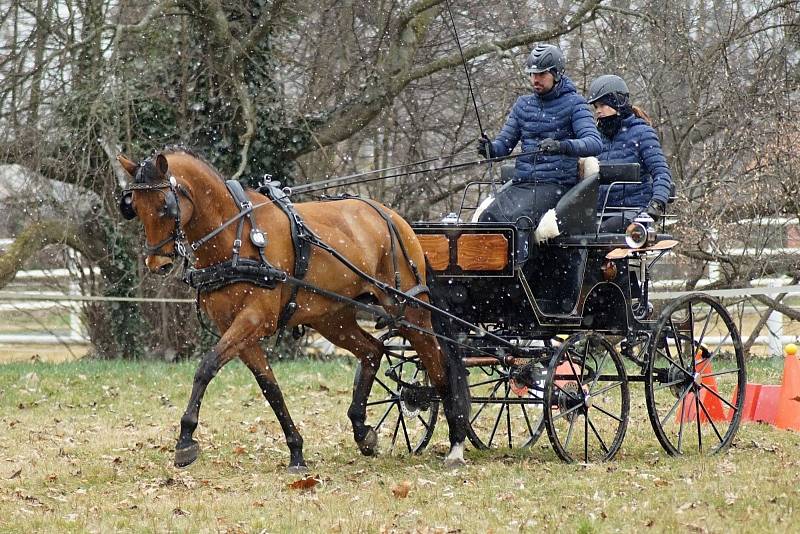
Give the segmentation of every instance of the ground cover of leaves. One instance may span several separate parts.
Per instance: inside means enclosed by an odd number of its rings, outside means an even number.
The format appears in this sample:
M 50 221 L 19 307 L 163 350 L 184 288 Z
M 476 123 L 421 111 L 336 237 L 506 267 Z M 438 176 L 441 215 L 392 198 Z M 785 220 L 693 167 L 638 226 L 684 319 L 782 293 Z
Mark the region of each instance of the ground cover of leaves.
M 467 451 L 467 466 L 446 471 L 441 460 L 447 449 L 446 425 L 441 419 L 431 445 L 419 456 L 381 454 L 378 458 L 363 458 L 355 447 L 346 411 L 350 399 L 354 360 L 276 362 L 274 367 L 293 416 L 303 437 L 311 474 L 307 479 L 286 473 L 288 454 L 280 428 L 247 369 L 236 361 L 225 368 L 208 387 L 196 436 L 204 449 L 197 463 L 182 471 L 172 466 L 174 444 L 194 373 L 194 363 L 112 362 L 85 360 L 60 364 L 24 363 L 0 365 L 0 531 L 5 532 L 486 532 L 567 531 L 592 532 L 733 531 L 768 532 L 792 530 L 800 523 L 800 434 L 757 424 L 744 424 L 731 451 L 714 457 L 669 458 L 661 450 L 648 424 L 641 386 L 632 386 L 631 424 L 620 455 L 614 462 L 590 465 L 565 465 L 556 459 L 545 436 L 530 450 Z M 780 366 L 758 364 L 750 372 L 752 382 L 779 383 Z

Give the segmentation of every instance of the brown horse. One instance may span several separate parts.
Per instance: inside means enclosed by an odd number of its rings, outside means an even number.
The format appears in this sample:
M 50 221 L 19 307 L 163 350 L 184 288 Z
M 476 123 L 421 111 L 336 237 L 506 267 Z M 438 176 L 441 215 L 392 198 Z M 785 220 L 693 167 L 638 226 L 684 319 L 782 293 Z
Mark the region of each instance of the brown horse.
M 184 243 L 202 244 L 194 250 L 194 268 L 214 266 L 231 259 L 239 221 L 245 221 L 240 257 L 259 261 L 259 249 L 247 237 L 252 227 L 246 217 L 225 226 L 240 213 L 220 174 L 199 156 L 184 148 L 169 147 L 138 164 L 120 155 L 117 159 L 133 180 L 123 212 L 142 221 L 147 241 L 146 265 L 152 273 L 167 274 Z M 279 283 L 272 289 L 245 282 L 235 282 L 200 294 L 199 304 L 223 334 L 212 350 L 203 356 L 197 370 L 176 447 L 175 464 L 181 468 L 195 462 L 200 449 L 193 437 L 198 421 L 200 405 L 208 383 L 225 364 L 238 357 L 250 369 L 283 428 L 290 454 L 289 471 L 304 471 L 303 441 L 293 422 L 277 382 L 259 341 L 276 333 L 282 311 L 292 297 L 290 284 Z M 308 228 L 360 270 L 378 280 L 393 287 L 397 279 L 402 292 L 425 282 L 423 271 L 417 276 L 391 239 L 399 240 L 411 261 L 420 266 L 425 264 L 424 253 L 411 227 L 398 214 L 378 204 L 353 199 L 302 203 L 294 206 Z M 348 413 L 356 443 L 364 455 L 376 454 L 377 433 L 365 423 L 367 401 L 383 351 L 382 343 L 358 326 L 354 306 L 304 288 L 296 294 L 297 307 L 286 326 L 309 325 L 333 343 L 353 353 L 361 363 Z M 442 396 L 449 427 L 451 449 L 445 460 L 448 465 L 462 464 L 469 404 L 465 370 L 458 360 L 446 357 L 435 337 L 406 326 L 400 330 L 418 353 L 438 394 Z M 303 281 L 323 290 L 354 299 L 371 294 L 393 317 L 398 313 L 397 300 L 359 276 L 328 251 L 312 246 L 308 270 Z M 278 270 L 293 275 L 295 253 L 288 216 L 264 195 L 250 189 L 245 193 L 253 206 L 253 225 L 266 232 L 265 259 Z M 418 306 L 406 306 L 402 312 L 409 324 L 431 331 L 430 311 Z M 428 301 L 424 292 L 419 298 Z

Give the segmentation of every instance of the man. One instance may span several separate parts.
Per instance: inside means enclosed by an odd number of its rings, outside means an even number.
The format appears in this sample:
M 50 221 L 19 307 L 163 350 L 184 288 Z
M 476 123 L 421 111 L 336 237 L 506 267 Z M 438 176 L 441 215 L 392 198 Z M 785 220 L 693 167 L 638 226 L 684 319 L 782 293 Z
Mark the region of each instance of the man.
M 521 140 L 523 156 L 516 158 L 515 174 L 511 184 L 499 191 L 496 200 L 481 214 L 480 221 L 505 221 L 516 222 L 519 217 L 529 216 L 535 224 L 548 209 L 553 208 L 564 193 L 578 181 L 578 157 L 596 156 L 602 150 L 602 142 L 591 111 L 585 99 L 578 94 L 575 86 L 564 73 L 565 61 L 562 51 L 554 45 L 538 44 L 532 51 L 527 59 L 525 71 L 530 77 L 533 94 L 521 96 L 515 103 L 501 132 L 493 142 L 484 135 L 478 141 L 478 153 L 485 157 L 497 157 L 509 155 Z
M 513 181 L 498 191 L 495 199 L 479 217 L 480 221 L 506 221 L 515 223 L 519 229 L 536 227 L 537 240 L 542 227 L 553 226 L 553 232 L 544 232 L 547 237 L 558 235 L 554 212 L 550 212 L 551 217 L 543 217 L 578 180 L 578 157 L 596 156 L 602 150 L 602 142 L 589 106 L 566 75 L 564 55 L 557 46 L 538 43 L 527 59 L 525 71 L 530 77 L 534 93 L 519 97 L 513 107 L 501 132 L 493 142 L 484 135 L 478 141 L 478 153 L 486 157 L 507 156 L 521 140 L 523 156 L 517 157 Z M 539 307 L 547 314 L 572 313 L 577 299 L 583 263 L 582 254 L 564 250 L 550 250 L 546 256 L 537 253 L 529 260 L 529 231 L 518 231 L 516 259 L 520 263 L 528 262 L 523 274 L 531 283 Z

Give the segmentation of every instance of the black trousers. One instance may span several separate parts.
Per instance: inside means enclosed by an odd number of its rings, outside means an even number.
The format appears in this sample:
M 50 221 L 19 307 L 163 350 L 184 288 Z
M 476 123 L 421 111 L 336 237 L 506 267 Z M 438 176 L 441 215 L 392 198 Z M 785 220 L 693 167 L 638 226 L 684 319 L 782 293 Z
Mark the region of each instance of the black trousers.
M 530 285 L 538 306 L 547 314 L 560 314 L 569 313 L 575 305 L 580 288 L 581 275 L 585 261 L 585 251 L 549 246 L 531 246 L 528 241 L 531 236 L 518 231 L 517 257 L 526 258 L 522 267 L 523 274 Z M 480 222 L 509 222 L 516 223 L 520 217 L 529 217 L 532 222 L 532 229 L 535 229 L 542 215 L 548 210 L 555 207 L 559 200 L 566 192 L 567 188 L 554 184 L 514 183 L 498 192 L 496 199 L 479 217 Z
M 542 215 L 549 209 L 554 208 L 558 201 L 566 192 L 567 188 L 554 184 L 539 184 L 527 182 L 512 183 L 512 184 L 499 190 L 494 201 L 481 215 L 478 220 L 484 222 L 509 222 L 516 223 L 517 219 L 524 216 L 530 217 L 535 227 Z

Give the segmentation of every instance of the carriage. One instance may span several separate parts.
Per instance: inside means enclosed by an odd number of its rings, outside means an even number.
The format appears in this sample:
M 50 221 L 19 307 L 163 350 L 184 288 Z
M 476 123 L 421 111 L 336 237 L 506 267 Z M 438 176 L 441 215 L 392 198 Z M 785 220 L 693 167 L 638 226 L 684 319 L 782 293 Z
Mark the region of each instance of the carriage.
M 138 164 L 120 155 L 117 160 L 133 180 L 123 192 L 119 207 L 124 218 L 139 218 L 145 227 L 147 268 L 154 273 L 167 274 L 177 257 L 183 260 L 186 282 L 198 290 L 198 303 L 222 332 L 219 342 L 201 358 L 176 446 L 175 466 L 186 467 L 197 459 L 200 449 L 193 437 L 205 388 L 223 365 L 237 357 L 249 367 L 280 422 L 290 451 L 289 471 L 305 471 L 302 439 L 293 422 L 259 341 L 287 328 L 310 327 L 360 358 L 348 413 L 357 445 L 364 455 L 375 454 L 380 433 L 386 434 L 392 449 L 420 452 L 432 438 L 440 407 L 447 417 L 451 447 L 444 463 L 461 466 L 466 438 L 476 447 L 529 447 L 546 431 L 556 454 L 565 461 L 610 460 L 621 447 L 630 417 L 630 382 L 643 382 L 648 415 L 659 442 L 670 455 L 717 452 L 729 447 L 740 424 L 746 378 L 742 345 L 736 326 L 724 306 L 705 294 L 693 293 L 675 299 L 656 312 L 649 291 L 651 268 L 677 242 L 655 228 L 650 218 L 636 218 L 623 235 L 600 232 L 603 218 L 620 214 L 612 206 L 596 211 L 599 184 L 615 185 L 639 181 L 637 165 L 609 165 L 595 170 L 564 194 L 554 211 L 560 234 L 535 231 L 525 220 L 501 223 L 462 222 L 464 199 L 459 213 L 442 221 L 410 225 L 397 214 L 372 200 L 345 195 L 294 205 L 287 192 L 268 180 L 256 191 L 245 191 L 237 180 L 225 180 L 208 162 L 184 147 L 168 147 Z M 357 311 L 370 314 L 385 331 L 378 339 L 358 323 Z M 539 245 L 525 248 L 532 234 Z
M 637 220 L 622 234 L 600 233 L 600 222 L 627 208 L 606 206 L 598 213 L 596 205 L 599 184 L 614 186 L 639 181 L 637 164 L 601 166 L 599 173 L 578 183 L 555 208 L 564 224 L 562 234 L 534 247 L 527 261 L 521 262 L 519 240 L 526 239 L 531 229 L 514 223 L 461 222 L 477 206 L 467 206 L 470 190 L 493 188 L 490 182 L 469 183 L 458 212 L 439 222 L 419 222 L 412 225 L 426 253 L 432 302 L 442 313 L 433 313 L 434 329 L 441 343 L 468 368 L 472 407 L 467 435 L 475 448 L 529 448 L 546 431 L 555 453 L 563 460 L 587 462 L 612 459 L 622 444 L 629 420 L 631 383 L 642 383 L 649 419 L 658 441 L 669 455 L 717 453 L 731 445 L 740 422 L 746 376 L 742 344 L 734 321 L 719 301 L 701 293 L 688 294 L 662 304 L 650 298 L 651 273 L 656 263 L 678 242 L 647 218 Z M 390 329 L 383 334 L 385 356 L 367 407 L 392 449 L 418 453 L 429 443 L 435 428 L 440 400 L 427 384 L 425 371 L 412 349 L 398 333 Z

